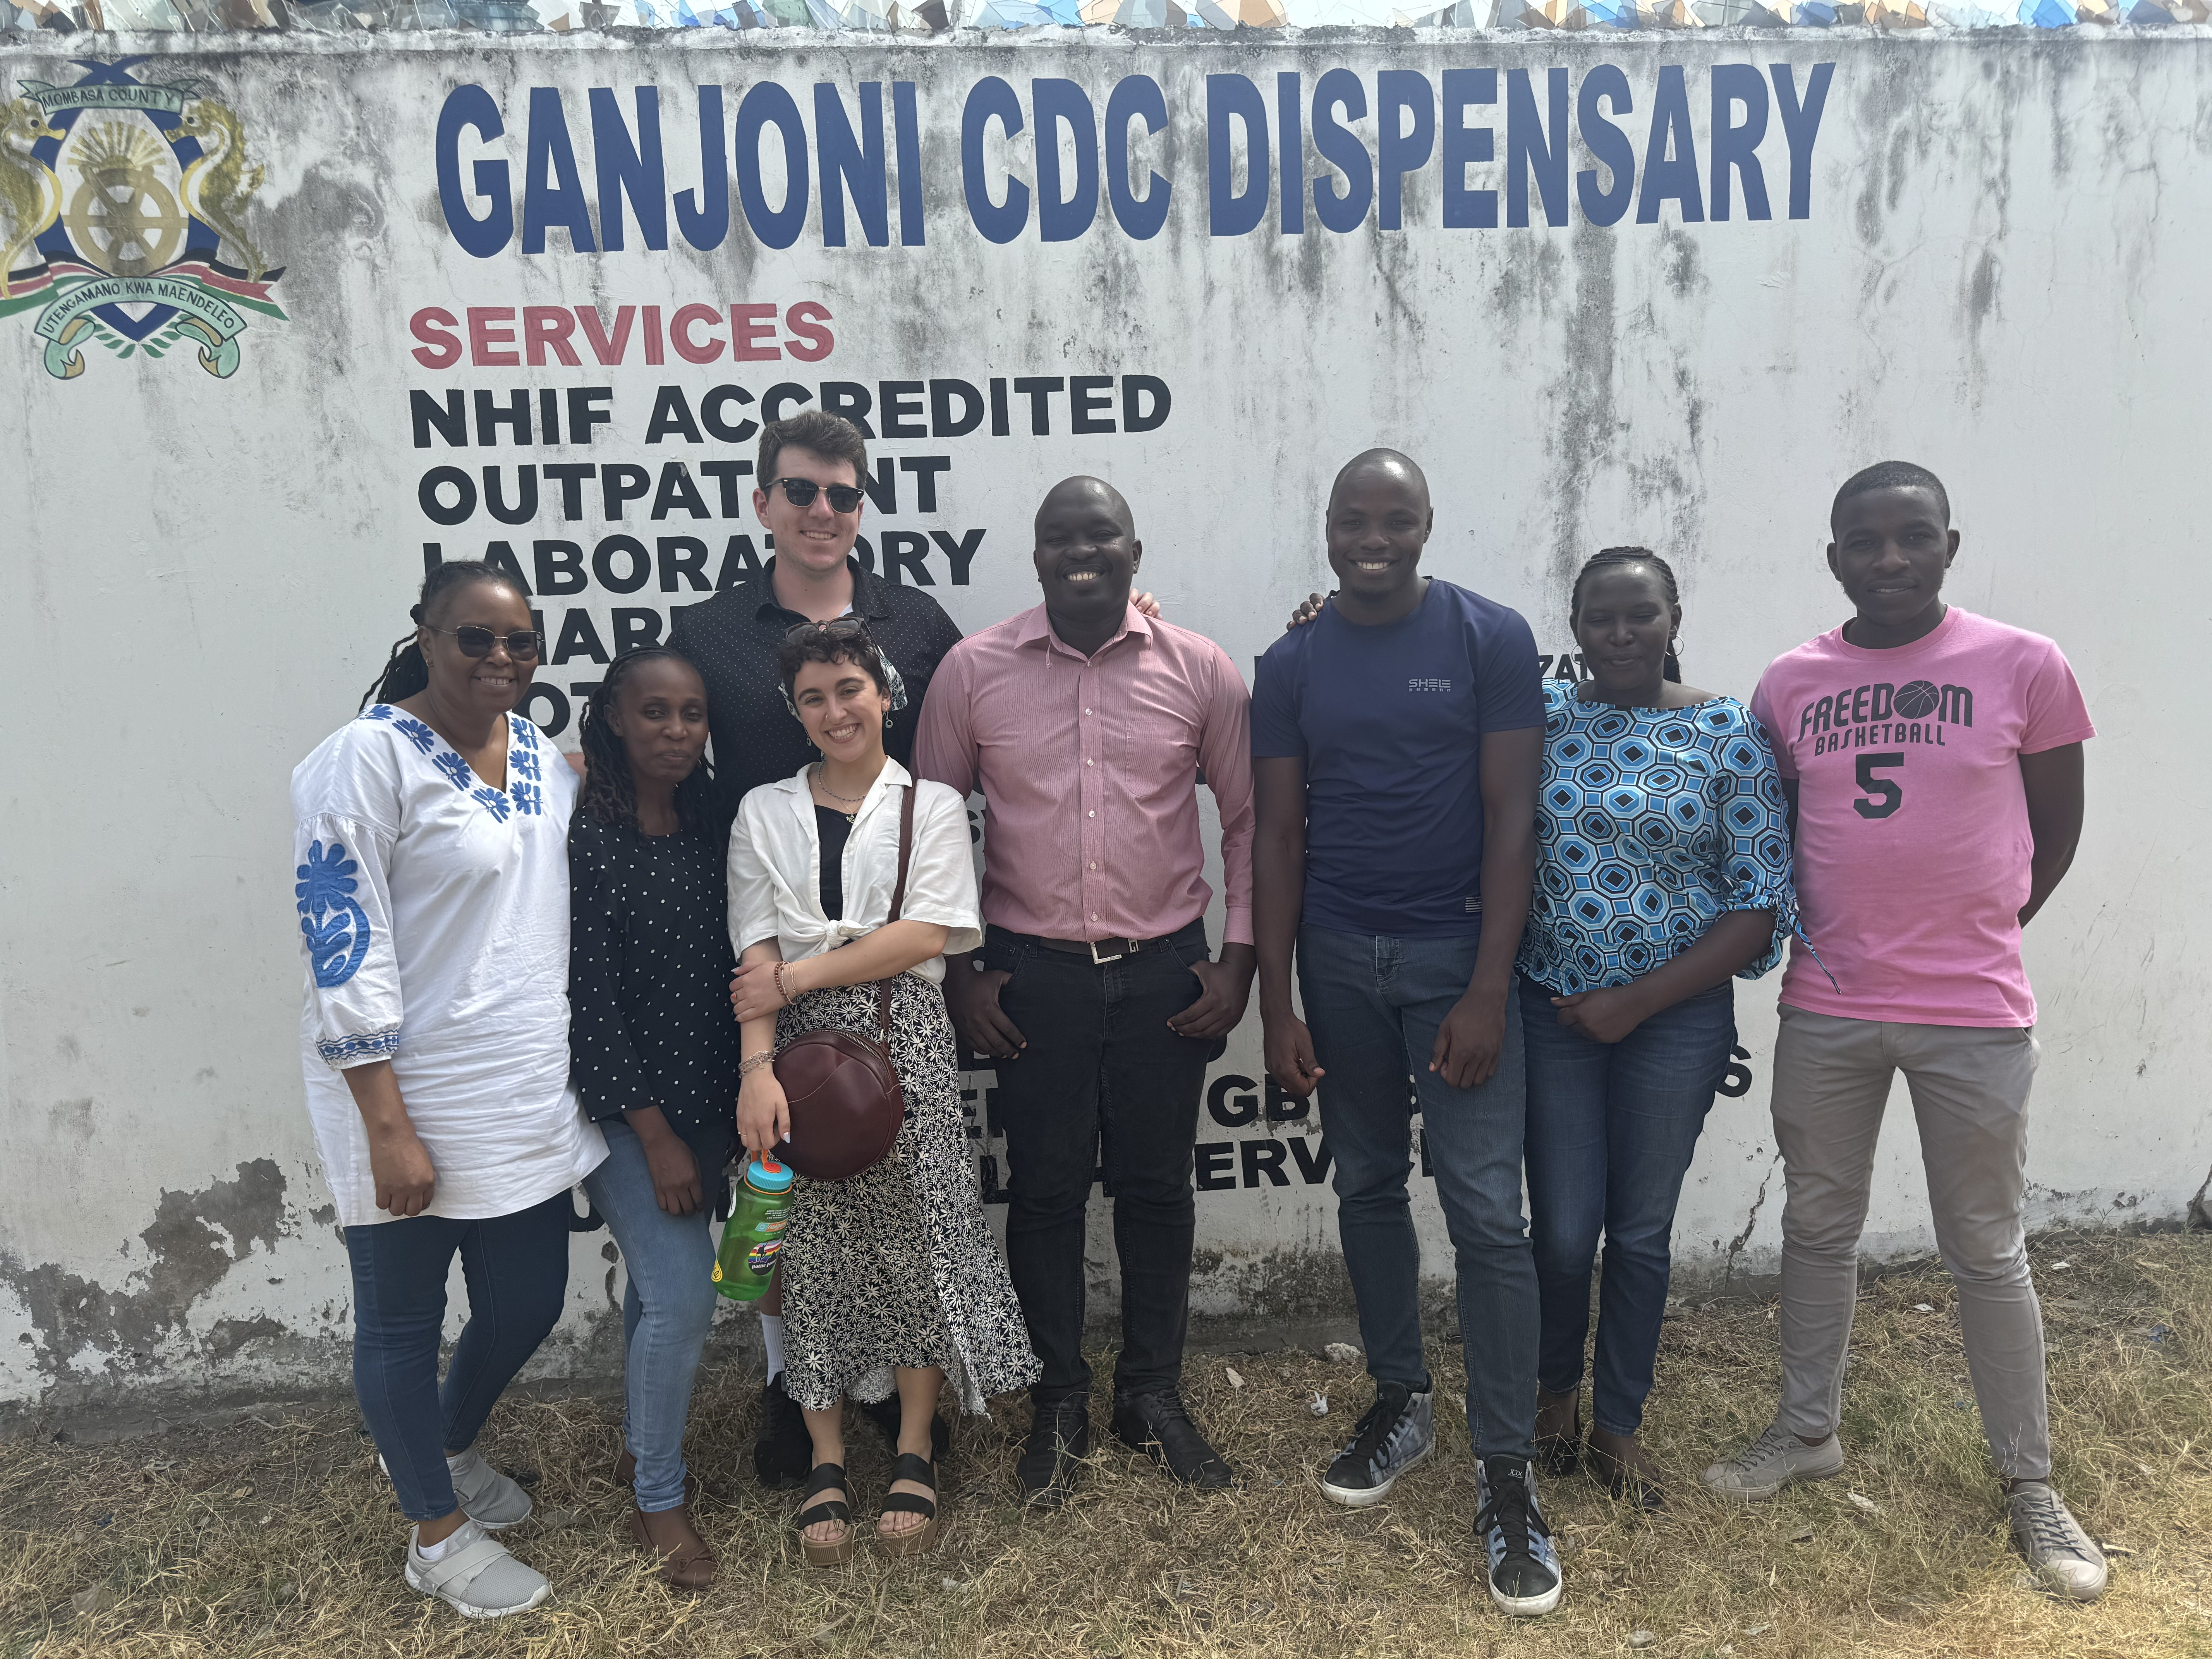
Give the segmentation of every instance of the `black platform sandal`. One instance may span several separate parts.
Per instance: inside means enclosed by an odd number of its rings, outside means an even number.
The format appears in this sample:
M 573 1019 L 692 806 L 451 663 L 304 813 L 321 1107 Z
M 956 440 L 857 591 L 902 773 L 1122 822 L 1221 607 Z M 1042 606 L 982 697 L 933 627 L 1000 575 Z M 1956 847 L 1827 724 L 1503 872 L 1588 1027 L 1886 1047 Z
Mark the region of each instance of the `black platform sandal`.
M 884 1534 L 879 1522 L 875 1534 L 887 1553 L 896 1557 L 927 1553 L 936 1547 L 940 1533 L 939 1506 L 933 1498 L 909 1493 L 891 1492 L 884 1502 L 882 1513 L 915 1512 L 926 1517 L 923 1525 L 896 1534 Z M 902 1452 L 896 1460 L 891 1479 L 927 1485 L 934 1494 L 937 1490 L 934 1464 L 918 1455 Z
M 849 1499 L 851 1489 L 844 1467 L 835 1462 L 815 1465 L 801 1500 L 833 1489 L 845 1495 L 801 1510 L 795 1518 L 805 1560 L 812 1566 L 838 1565 L 852 1559 L 856 1542 Z M 805 1537 L 805 1528 L 825 1521 L 843 1523 L 843 1535 L 831 1541 L 819 1542 Z

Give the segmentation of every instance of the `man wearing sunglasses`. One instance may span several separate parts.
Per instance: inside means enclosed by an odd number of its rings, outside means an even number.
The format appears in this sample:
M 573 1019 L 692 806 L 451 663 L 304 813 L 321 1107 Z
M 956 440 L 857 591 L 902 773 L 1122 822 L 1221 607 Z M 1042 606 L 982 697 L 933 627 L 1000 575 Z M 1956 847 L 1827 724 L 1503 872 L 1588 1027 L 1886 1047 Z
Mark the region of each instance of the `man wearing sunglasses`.
M 866 440 L 848 420 L 818 410 L 807 410 L 764 427 L 758 443 L 753 506 L 774 550 L 764 568 L 736 586 L 678 612 L 669 643 L 694 661 L 707 683 L 718 794 L 729 814 L 750 788 L 789 778 L 811 757 L 805 732 L 786 711 L 775 656 L 786 634 L 799 625 L 852 617 L 863 623 L 904 683 L 908 707 L 894 717 L 884 740 L 891 758 L 910 765 L 917 708 L 939 662 L 961 633 L 927 590 L 890 581 L 862 567 L 852 553 L 866 512 Z

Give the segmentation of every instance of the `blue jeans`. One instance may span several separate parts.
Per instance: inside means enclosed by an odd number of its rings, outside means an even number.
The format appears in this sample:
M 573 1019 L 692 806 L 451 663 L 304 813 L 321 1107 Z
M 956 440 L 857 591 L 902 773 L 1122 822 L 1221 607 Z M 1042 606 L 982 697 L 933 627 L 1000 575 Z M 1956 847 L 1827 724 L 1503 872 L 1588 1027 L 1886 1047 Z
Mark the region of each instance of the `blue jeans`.
M 394 1486 L 404 1515 L 416 1522 L 442 1518 L 458 1507 L 444 1456 L 471 1447 L 493 1404 L 558 1321 L 566 1298 L 571 1200 L 565 1191 L 529 1209 L 503 1217 L 466 1220 L 426 1215 L 344 1229 L 355 1292 L 354 1376 L 360 1406 Z M 471 1308 L 441 1389 L 437 1370 L 448 1269 L 457 1250 L 460 1255 Z
M 686 1468 L 681 1450 L 691 1394 L 718 1298 L 711 1277 L 716 1249 L 710 1233 L 714 1177 L 704 1181 L 708 1204 L 688 1217 L 672 1216 L 659 1208 L 642 1142 L 625 1121 L 601 1121 L 610 1155 L 583 1182 L 594 1207 L 608 1222 L 628 1273 L 623 1310 L 626 1357 L 624 1441 L 636 1464 L 634 1486 L 637 1507 L 648 1513 L 674 1509 L 684 1503 Z
M 1468 1380 L 1466 1418 L 1477 1455 L 1533 1455 L 1538 1304 L 1536 1273 L 1520 1204 L 1524 1104 L 1522 1027 L 1509 1002 L 1499 1065 L 1477 1089 L 1454 1089 L 1427 1067 L 1440 1024 L 1468 988 L 1478 948 L 1475 938 L 1401 938 L 1349 934 L 1307 927 L 1298 935 L 1297 965 L 1305 1017 L 1325 1078 L 1319 1089 L 1321 1122 L 1334 1168 L 1340 1235 L 1371 1376 L 1415 1389 L 1428 1387 L 1419 1310 L 1419 1247 L 1410 1213 L 1411 1114 L 1420 1111 L 1425 1148 L 1455 1253 L 1458 1311 Z
M 1559 1024 L 1551 991 L 1524 975 L 1520 983 L 1528 1068 L 1527 1171 L 1542 1315 L 1538 1376 L 1547 1392 L 1561 1395 L 1579 1388 L 1589 1325 L 1590 1280 L 1601 1231 L 1604 1243 L 1593 1391 L 1593 1420 L 1608 1433 L 1637 1434 L 1650 1389 L 1671 1273 L 1670 1238 L 1680 1188 L 1735 1038 L 1732 982 L 1693 995 L 1649 1018 L 1618 1044 L 1604 1045 Z

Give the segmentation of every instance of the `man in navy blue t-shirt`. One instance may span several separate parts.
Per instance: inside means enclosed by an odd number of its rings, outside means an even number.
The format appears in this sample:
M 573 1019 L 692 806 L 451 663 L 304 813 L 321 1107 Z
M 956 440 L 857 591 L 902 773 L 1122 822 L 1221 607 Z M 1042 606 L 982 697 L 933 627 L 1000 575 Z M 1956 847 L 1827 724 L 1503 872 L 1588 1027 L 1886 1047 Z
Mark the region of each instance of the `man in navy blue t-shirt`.
M 1418 569 L 1434 518 L 1421 470 L 1395 451 L 1361 454 L 1337 475 L 1326 515 L 1328 557 L 1340 588 L 1312 624 L 1290 631 L 1261 660 L 1251 712 L 1256 804 L 1255 920 L 1267 1071 L 1286 1091 L 1303 1098 L 1321 1084 L 1321 1121 L 1334 1164 L 1341 1237 L 1376 1399 L 1322 1482 L 1329 1497 L 1352 1506 L 1380 1502 L 1401 1473 L 1433 1450 L 1432 1392 L 1419 1328 L 1419 1243 L 1409 1213 L 1410 1115 L 1416 1109 L 1457 1259 L 1458 1302 L 1491 1596 L 1508 1613 L 1541 1614 L 1559 1603 L 1561 1577 L 1532 1480 L 1539 1291 L 1520 1201 L 1524 1102 L 1521 1026 L 1509 1009 L 1514 961 L 1531 896 L 1542 716 L 1539 663 L 1529 627 L 1517 612 Z M 1291 1004 L 1293 947 L 1305 1022 Z

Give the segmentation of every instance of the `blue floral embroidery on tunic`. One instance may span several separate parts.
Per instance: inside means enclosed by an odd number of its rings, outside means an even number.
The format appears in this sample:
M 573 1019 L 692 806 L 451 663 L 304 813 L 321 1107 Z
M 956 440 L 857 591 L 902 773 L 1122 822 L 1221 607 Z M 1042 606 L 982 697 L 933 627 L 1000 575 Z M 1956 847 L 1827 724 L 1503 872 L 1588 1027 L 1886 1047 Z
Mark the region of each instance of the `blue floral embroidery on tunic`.
M 410 716 L 394 718 L 393 727 L 412 742 L 421 753 L 429 754 L 434 747 L 437 740 L 434 732 L 423 722 Z
M 385 1030 L 349 1035 L 335 1039 L 318 1039 L 316 1045 L 319 1055 L 329 1066 L 343 1070 L 349 1064 L 396 1055 L 399 1046 L 399 1029 L 396 1026 Z
M 466 793 L 470 790 L 471 775 L 468 765 L 451 750 L 432 756 L 434 765 L 451 781 L 456 789 Z
M 526 780 L 519 780 L 514 783 L 511 792 L 515 810 L 524 815 L 532 816 L 542 815 L 542 799 L 538 784 Z
M 315 982 L 320 988 L 333 988 L 349 981 L 360 969 L 372 939 L 372 928 L 362 908 L 354 897 L 359 866 L 340 842 L 312 842 L 306 862 L 295 866 L 295 893 L 301 930 L 307 941 Z
M 471 792 L 471 797 L 492 813 L 496 821 L 504 823 L 511 809 L 510 803 L 506 794 L 485 786 L 480 786 Z
M 372 706 L 362 713 L 358 718 L 372 720 L 390 721 L 394 719 L 394 711 L 389 705 L 380 702 Z

